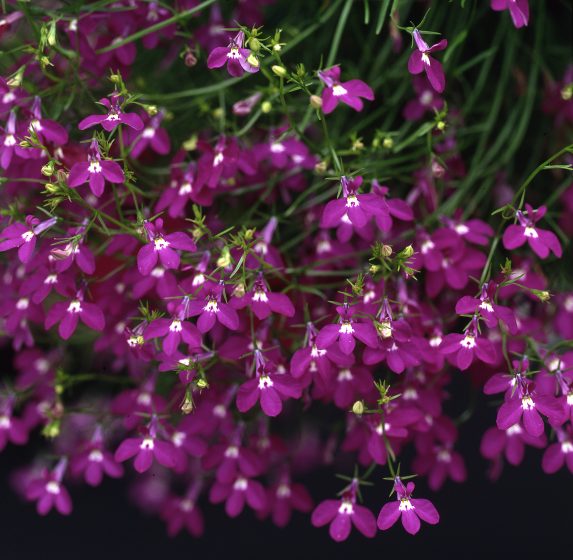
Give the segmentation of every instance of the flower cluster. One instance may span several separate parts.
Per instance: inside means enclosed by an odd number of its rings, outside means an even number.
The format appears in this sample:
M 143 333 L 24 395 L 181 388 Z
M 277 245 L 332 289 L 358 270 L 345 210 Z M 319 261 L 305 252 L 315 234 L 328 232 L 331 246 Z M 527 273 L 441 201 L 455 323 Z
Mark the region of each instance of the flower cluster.
M 429 15 L 413 28 L 399 25 L 422 14 L 391 13 L 377 44 L 352 51 L 351 23 L 362 26 L 358 2 L 331 2 L 303 32 L 297 22 L 271 34 L 262 26 L 269 1 L 222 2 L 117 0 L 109 10 L 96 3 L 54 10 L 10 0 L 0 22 L 1 43 L 11 59 L 0 78 L 0 342 L 15 371 L 0 380 L 0 446 L 32 444 L 41 450 L 38 459 L 18 473 L 16 490 L 44 516 L 53 509 L 65 516 L 72 512 L 73 482 L 99 486 L 108 477 L 133 479 L 135 502 L 163 519 L 171 536 L 184 529 L 196 537 L 204 532 L 203 508 L 219 504 L 231 518 L 249 508 L 283 528 L 296 511 L 310 516 L 313 526 L 326 526 L 335 542 L 345 540 L 353 529 L 370 538 L 400 522 L 411 535 L 441 519 L 432 501 L 414 496 L 414 483 L 399 473 L 405 464 L 432 492 L 468 478 L 458 443 L 465 426 L 446 412 L 453 378 L 462 378 L 495 406 L 479 448 L 495 479 L 507 464 L 519 465 L 527 447 L 541 448 L 540 463 L 547 474 L 573 465 L 573 282 L 564 262 L 570 260 L 568 215 L 573 208 L 573 145 L 530 145 L 523 138 L 534 101 L 551 118 L 556 140 L 568 137 L 573 121 L 572 69 L 539 94 L 528 85 L 512 110 L 502 100 L 524 82 L 523 69 L 515 69 L 516 84 L 508 86 L 509 74 L 489 81 L 490 55 L 470 58 L 459 30 L 435 29 L 445 18 Z M 304 484 L 306 474 L 328 465 L 344 471 L 350 462 L 356 469 L 337 498 L 326 499 Z M 396 499 L 380 505 L 378 518 L 363 499 L 375 478 L 390 480 Z M 491 0 L 493 11 L 508 10 L 516 29 L 530 24 L 528 0 Z M 328 54 L 294 48 L 334 22 L 338 26 Z M 524 30 L 504 31 L 490 52 L 511 64 Z M 467 7 L 441 2 L 438 10 L 457 10 L 455 21 L 473 21 Z M 534 54 L 529 80 L 537 80 L 542 54 Z M 475 18 L 501 18 L 485 5 Z M 510 165 L 518 150 L 525 150 L 518 165 Z M 324 420 L 326 406 L 339 421 Z M 513 46 L 505 52 L 498 46 L 502 38 Z

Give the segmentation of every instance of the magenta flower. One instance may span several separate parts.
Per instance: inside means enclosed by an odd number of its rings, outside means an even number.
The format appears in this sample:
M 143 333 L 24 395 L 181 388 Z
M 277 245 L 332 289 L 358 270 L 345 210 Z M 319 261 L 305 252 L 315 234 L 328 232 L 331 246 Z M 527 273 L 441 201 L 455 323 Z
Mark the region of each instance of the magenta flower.
M 0 233 L 0 253 L 11 249 L 18 248 L 18 258 L 24 264 L 30 261 L 36 245 L 36 239 L 39 234 L 56 224 L 58 218 L 51 218 L 42 222 L 30 214 L 25 219 L 26 225 L 19 223 L 15 223 L 8 226 Z
M 65 145 L 68 141 L 68 133 L 61 125 L 54 121 L 42 117 L 41 108 L 41 99 L 37 95 L 32 106 L 32 113 L 33 117 L 29 124 L 30 131 L 34 131 L 40 140 L 48 140 L 58 146 Z
M 501 430 L 506 430 L 522 420 L 524 429 L 533 437 L 540 437 L 544 431 L 544 422 L 541 414 L 558 423 L 562 416 L 562 408 L 553 396 L 538 394 L 533 383 L 525 378 L 516 378 L 516 386 L 512 394 L 506 394 L 506 399 L 498 411 L 497 418 L 497 427 Z
M 201 486 L 200 481 L 191 485 L 189 490 L 184 497 L 173 497 L 168 499 L 161 512 L 161 517 L 167 522 L 167 531 L 169 536 L 174 536 L 180 532 L 184 526 L 193 537 L 198 537 L 202 535 L 204 531 L 204 523 L 203 516 L 196 502 Z
M 353 320 L 353 314 L 349 306 L 345 304 L 336 308 L 339 315 L 339 319 L 338 323 L 327 325 L 320 330 L 316 339 L 316 344 L 318 348 L 327 349 L 337 341 L 341 352 L 347 355 L 352 354 L 356 343 L 355 339 L 359 340 L 371 348 L 375 348 L 379 345 L 376 330 L 370 321 L 366 322 L 358 322 Z
M 341 180 L 342 192 L 343 196 L 339 199 L 330 201 L 325 207 L 321 218 L 320 227 L 326 228 L 331 227 L 337 227 L 341 222 L 348 221 L 358 228 L 364 227 L 371 216 L 381 216 L 388 213 L 383 201 L 380 197 L 373 193 L 363 194 L 358 194 L 358 190 L 362 183 L 362 177 L 358 176 L 352 179 L 342 176 Z
M 13 416 L 10 403 L 6 404 L 0 406 L 0 452 L 4 449 L 8 441 L 17 445 L 22 445 L 28 442 L 28 429 L 24 421 Z
M 311 511 L 313 507 L 313 501 L 310 495 L 304 486 L 300 484 L 290 482 L 288 475 L 284 475 L 277 484 L 270 488 L 270 506 L 273 523 L 279 527 L 287 527 L 292 515 L 292 509 L 306 513 Z
M 413 86 L 417 96 L 415 99 L 408 101 L 403 110 L 403 115 L 406 120 L 419 120 L 427 112 L 435 113 L 443 108 L 444 104 L 443 99 L 434 92 L 431 85 L 425 76 L 417 75 L 413 79 Z
M 255 358 L 256 376 L 250 380 L 241 385 L 237 393 L 236 404 L 240 412 L 244 413 L 254 407 L 256 403 L 260 401 L 261 408 L 266 415 L 272 417 L 277 416 L 281 413 L 283 406 L 281 397 L 300 398 L 301 390 L 299 383 L 288 374 L 277 372 L 271 363 L 265 361 L 260 350 L 255 350 Z
M 393 526 L 401 516 L 403 528 L 409 533 L 413 535 L 419 531 L 422 520 L 430 524 L 434 525 L 439 522 L 439 514 L 433 504 L 428 499 L 415 499 L 411 497 L 415 487 L 415 483 L 409 482 L 406 487 L 398 476 L 395 479 L 394 486 L 397 496 L 397 501 L 385 504 L 380 511 L 377 521 L 378 528 L 382 530 L 386 530 Z
M 149 147 L 155 152 L 161 155 L 167 154 L 170 150 L 171 145 L 169 136 L 166 130 L 160 126 L 163 116 L 163 112 L 159 112 L 156 116 L 151 117 L 141 132 L 125 129 L 127 142 L 131 144 L 130 157 L 137 158 Z
M 134 467 L 137 472 L 142 473 L 150 469 L 154 460 L 165 467 L 169 468 L 173 468 L 176 462 L 175 457 L 175 450 L 171 442 L 161 440 L 157 436 L 158 422 L 155 416 L 151 420 L 148 433 L 141 437 L 124 439 L 117 449 L 114 456 L 115 461 L 123 462 L 135 456 Z
M 254 314 L 258 319 L 263 320 L 270 316 L 274 312 L 289 317 L 293 317 L 295 313 L 294 306 L 286 294 L 269 292 L 261 273 L 254 283 L 253 288 L 242 297 L 234 296 L 229 303 L 236 309 L 242 309 L 247 306 L 251 308 Z
M 106 180 L 112 183 L 121 184 L 125 179 L 123 171 L 120 165 L 116 161 L 102 159 L 97 140 L 95 138 L 91 143 L 87 161 L 74 164 L 71 169 L 68 179 L 68 187 L 75 188 L 89 181 L 90 190 L 96 197 L 100 197 L 103 193 Z
M 491 8 L 496 11 L 500 11 L 509 10 L 513 23 L 516 28 L 527 26 L 529 18 L 529 9 L 528 0 L 490 0 Z
M 542 468 L 545 473 L 552 474 L 556 472 L 566 465 L 569 471 L 573 474 L 573 430 L 570 425 L 565 429 L 556 429 L 558 441 L 548 446 L 542 458 Z
M 85 325 L 94 330 L 101 331 L 105 328 L 105 320 L 104 315 L 100 308 L 95 304 L 84 301 L 83 292 L 78 292 L 76 296 L 69 300 L 55 303 L 47 313 L 44 328 L 49 329 L 59 322 L 58 332 L 61 338 L 65 340 L 69 339 L 75 331 L 80 319 Z
M 107 98 L 103 98 L 98 102 L 108 110 L 107 114 L 101 115 L 91 115 L 85 118 L 79 123 L 78 128 L 83 130 L 99 124 L 108 132 L 112 131 L 120 124 L 124 124 L 136 130 L 143 130 L 143 122 L 137 113 L 126 113 L 121 110 L 122 97 L 116 93 Z
M 337 65 L 328 69 L 318 72 L 319 78 L 325 85 L 322 95 L 322 111 L 326 114 L 331 113 L 336 107 L 340 101 L 346 104 L 357 111 L 361 111 L 363 108 L 362 98 L 372 101 L 374 98 L 373 90 L 364 82 L 356 79 L 345 82 L 340 82 L 340 66 Z
M 43 516 L 48 514 L 53 507 L 62 515 L 69 515 L 72 511 L 72 502 L 69 494 L 67 490 L 61 483 L 64 474 L 67 466 L 67 460 L 62 458 L 52 472 L 45 470 L 40 478 L 32 481 L 26 489 L 26 498 L 31 501 L 36 500 L 37 502 L 36 506 L 38 514 Z
M 2 147 L 0 157 L 0 166 L 5 170 L 9 168 L 14 154 L 20 151 L 19 143 L 16 137 L 16 116 L 14 111 L 11 111 L 7 121 L 6 128 L 0 135 L 0 146 Z
M 539 448 L 545 447 L 546 443 L 546 439 L 543 434 L 537 437 L 532 436 L 517 423 L 504 430 L 500 430 L 496 427 L 489 428 L 483 435 L 480 446 L 480 452 L 487 459 L 494 460 L 503 454 L 510 465 L 518 466 L 522 461 L 524 456 L 526 444 L 532 446 Z
M 231 517 L 237 517 L 243 510 L 246 502 L 254 511 L 263 511 L 267 506 L 267 497 L 264 488 L 260 482 L 239 475 L 232 483 L 224 483 L 217 481 L 212 485 L 209 496 L 210 501 L 215 504 L 225 501 L 225 512 Z
M 472 315 L 479 312 L 480 316 L 489 328 L 495 328 L 500 320 L 507 326 L 510 334 L 516 334 L 518 330 L 515 316 L 511 308 L 496 304 L 494 298 L 497 286 L 494 281 L 483 285 L 479 299 L 468 296 L 464 296 L 458 300 L 455 309 L 456 313 L 460 315 Z
M 508 226 L 503 235 L 503 244 L 506 249 L 512 250 L 522 246 L 527 242 L 536 255 L 542 259 L 547 258 L 552 251 L 558 257 L 562 257 L 562 250 L 561 245 L 557 237 L 553 232 L 541 229 L 536 227 L 536 223 L 545 215 L 547 209 L 544 205 L 535 210 L 528 204 L 526 204 L 526 213 L 518 210 L 516 214 L 519 224 L 513 224 Z
M 237 313 L 231 305 L 222 301 L 222 293 L 225 287 L 218 285 L 209 290 L 205 297 L 189 302 L 186 306 L 186 315 L 190 317 L 199 316 L 197 323 L 198 330 L 203 334 L 210 331 L 214 327 L 216 322 L 218 322 L 231 330 L 237 330 L 239 327 L 239 318 Z
M 163 350 L 169 357 L 175 352 L 182 340 L 192 348 L 197 348 L 201 346 L 201 334 L 195 325 L 178 317 L 174 317 L 170 319 L 162 318 L 156 319 L 150 323 L 144 332 L 144 339 L 149 340 L 155 338 L 164 337 L 162 345 Z
M 326 500 L 320 503 L 314 510 L 311 517 L 312 524 L 316 527 L 321 527 L 329 523 L 329 533 L 332 539 L 338 542 L 346 540 L 350 534 L 352 524 L 360 533 L 369 538 L 373 538 L 376 533 L 376 521 L 371 511 L 367 508 L 356 503 L 356 499 L 358 484 L 358 480 L 353 480 L 350 485 L 343 494 L 341 500 Z
M 411 74 L 416 75 L 425 72 L 428 79 L 433 88 L 439 93 L 443 92 L 445 88 L 445 75 L 441 63 L 430 56 L 431 53 L 445 49 L 448 43 L 446 39 L 443 39 L 431 47 L 423 39 L 418 29 L 413 30 L 413 36 L 416 43 L 417 49 L 411 53 L 408 63 L 408 70 Z
M 212 50 L 208 58 L 207 63 L 208 69 L 219 68 L 227 64 L 227 70 L 231 76 L 236 77 L 242 76 L 244 72 L 255 73 L 260 69 L 258 61 L 251 56 L 251 51 L 243 47 L 244 41 L 244 34 L 241 30 L 231 41 L 227 47 L 217 47 Z M 254 60 L 257 64 L 253 64 Z
M 180 262 L 180 256 L 174 249 L 191 252 L 195 252 L 197 248 L 194 242 L 190 236 L 183 232 L 178 232 L 167 234 L 162 234 L 163 224 L 163 220 L 160 218 L 153 224 L 147 221 L 144 224 L 144 228 L 149 240 L 149 242 L 140 249 L 137 255 L 137 262 L 139 271 L 142 275 L 146 276 L 150 274 L 157 264 L 159 260 L 165 269 L 178 269 Z
M 446 355 L 449 361 L 463 371 L 469 368 L 473 361 L 476 357 L 483 362 L 487 364 L 495 364 L 497 360 L 497 354 L 494 346 L 489 340 L 479 335 L 477 327 L 477 319 L 474 317 L 470 325 L 463 334 L 452 333 L 445 336 L 440 346 L 439 350 Z

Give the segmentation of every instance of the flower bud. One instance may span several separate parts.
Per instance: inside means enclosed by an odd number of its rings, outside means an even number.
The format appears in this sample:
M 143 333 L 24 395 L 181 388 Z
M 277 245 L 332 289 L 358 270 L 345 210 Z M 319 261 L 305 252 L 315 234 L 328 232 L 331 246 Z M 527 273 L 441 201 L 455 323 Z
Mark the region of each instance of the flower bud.
M 42 174 L 47 177 L 51 177 L 54 173 L 55 167 L 54 161 L 50 159 L 50 161 L 43 166 L 42 165 L 41 172 Z
M 121 79 L 121 77 L 117 74 L 111 74 L 109 79 L 110 79 L 111 82 L 116 84 L 120 83 Z
M 181 405 L 180 409 L 183 414 L 189 414 L 193 411 L 195 407 L 194 402 L 192 396 L 188 391 L 185 396 L 184 400 Z
M 46 183 L 45 186 L 45 191 L 49 194 L 53 194 L 51 195 L 58 193 L 59 190 L 59 186 L 55 184 L 51 183 Z
M 225 246 L 223 249 L 221 256 L 217 259 L 217 266 L 221 268 L 226 268 L 231 265 L 232 261 L 231 256 L 229 249 Z
M 205 389 L 209 387 L 209 385 L 207 381 L 205 379 L 201 378 L 199 378 L 196 384 L 199 389 Z
M 403 249 L 402 252 L 401 252 L 404 257 L 407 258 L 411 257 L 414 253 L 414 249 L 413 249 L 412 245 L 409 245 Z
M 145 109 L 149 116 L 153 116 L 157 115 L 158 111 L 158 107 L 155 105 L 147 105 L 146 104 Z
M 316 95 L 311 95 L 309 101 L 312 108 L 317 109 L 317 110 L 322 108 L 322 104 L 323 104 L 321 97 L 320 97 Z
M 251 53 L 247 59 L 247 62 L 252 66 L 257 68 L 260 66 L 260 62 L 257 57 L 254 53 Z
M 184 141 L 182 146 L 185 151 L 193 151 L 196 149 L 197 145 L 197 141 L 198 139 L 196 135 L 193 135 L 190 137 L 185 141 Z
M 441 120 L 437 122 L 436 125 L 437 130 L 441 131 L 445 130 L 446 126 L 446 123 L 442 120 Z
M 53 439 L 57 437 L 60 433 L 60 424 L 61 424 L 59 419 L 53 419 L 49 423 L 45 425 L 42 431 L 42 435 L 47 438 Z
M 365 409 L 364 402 L 360 400 L 359 400 L 354 403 L 352 407 L 352 411 L 354 414 L 359 416 L 363 414 Z
M 383 141 L 383 147 L 387 149 L 389 149 L 393 148 L 394 144 L 394 142 L 392 138 L 390 137 L 385 137 Z
M 272 105 L 270 101 L 266 100 L 267 101 L 263 101 L 261 105 L 261 110 L 264 114 L 268 114 L 272 109 Z
M 435 178 L 440 179 L 444 177 L 445 173 L 445 168 L 438 162 L 434 160 L 431 165 L 431 167 L 432 173 Z
M 564 101 L 568 101 L 572 99 L 573 97 L 573 84 L 570 84 L 566 86 L 561 90 L 561 97 Z
M 251 50 L 255 52 L 255 53 L 259 51 L 261 47 L 260 41 L 255 37 L 251 37 L 248 42 L 248 45 Z
M 29 141 L 24 140 L 20 142 L 19 141 L 19 146 L 23 148 L 29 148 L 31 145 Z
M 387 245 L 383 245 L 382 248 L 382 255 L 385 257 L 389 257 L 391 256 L 393 251 L 391 246 Z
M 278 43 L 277 43 L 273 45 L 272 49 L 276 52 L 280 52 L 282 49 L 282 45 Z
M 322 174 L 326 173 L 327 169 L 327 165 L 325 161 L 321 161 L 316 164 L 314 169 L 317 174 Z
M 287 75 L 287 71 L 283 66 L 277 65 L 273 65 L 271 68 L 272 72 L 279 77 L 284 77 Z
M 197 58 L 193 52 L 191 51 L 187 51 L 184 56 L 183 60 L 185 65 L 190 68 L 194 67 L 197 63 Z

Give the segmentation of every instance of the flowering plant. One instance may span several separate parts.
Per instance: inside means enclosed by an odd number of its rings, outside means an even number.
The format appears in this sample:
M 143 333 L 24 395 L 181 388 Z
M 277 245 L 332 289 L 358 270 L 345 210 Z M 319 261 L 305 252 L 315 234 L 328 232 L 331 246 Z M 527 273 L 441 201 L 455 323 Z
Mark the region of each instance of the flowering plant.
M 543 1 L 530 8 L 528 0 L 421 2 L 333 0 L 319 4 L 298 1 L 300 12 L 277 23 L 283 0 L 178 0 L 172 3 L 132 0 L 33 3 L 2 1 L 0 100 L 0 283 L 0 341 L 15 370 L 0 379 L 0 451 L 8 444 L 33 446 L 39 457 L 15 476 L 15 489 L 41 514 L 73 512 L 74 484 L 101 485 L 107 477 L 132 479 L 138 504 L 162 517 L 171 536 L 184 529 L 196 537 L 204 531 L 203 509 L 219 503 L 232 518 L 248 507 L 283 528 L 297 511 L 341 542 L 354 530 L 369 538 L 400 523 L 408 534 L 438 523 L 442 486 L 467 480 L 464 458 L 457 448 L 472 407 L 458 417 L 449 412 L 454 381 L 462 377 L 474 393 L 485 393 L 496 410 L 478 445 L 494 479 L 522 461 L 526 447 L 535 447 L 544 472 L 573 471 L 573 286 L 570 267 L 573 151 L 573 71 L 559 33 L 559 19 Z M 321 495 L 301 482 L 310 471 L 327 466 L 345 481 L 337 497 Z M 372 509 L 372 487 L 387 489 L 392 497 Z

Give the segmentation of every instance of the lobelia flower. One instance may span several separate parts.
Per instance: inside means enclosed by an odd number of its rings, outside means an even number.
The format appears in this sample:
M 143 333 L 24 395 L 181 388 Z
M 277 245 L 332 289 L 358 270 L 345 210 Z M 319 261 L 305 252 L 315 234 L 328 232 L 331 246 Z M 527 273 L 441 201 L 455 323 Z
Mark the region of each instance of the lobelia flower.
M 513 23 L 516 28 L 520 28 L 528 25 L 529 15 L 529 9 L 528 0 L 491 0 L 490 4 L 492 9 L 496 11 L 500 11 L 509 10 Z
M 316 338 L 316 344 L 318 348 L 327 349 L 337 341 L 341 352 L 347 355 L 352 354 L 356 343 L 355 339 L 359 340 L 371 348 L 376 348 L 378 345 L 378 339 L 376 331 L 371 322 L 362 323 L 353 320 L 353 313 L 347 303 L 336 308 L 339 315 L 339 323 L 327 325 L 321 329 Z
M 88 222 L 86 218 L 80 227 L 72 228 L 67 232 L 69 237 L 73 239 L 61 248 L 51 249 L 50 254 L 55 260 L 55 269 L 58 273 L 62 273 L 70 268 L 74 262 L 85 274 L 90 275 L 95 272 L 95 259 L 93 253 L 86 247 L 85 240 L 86 227 Z
M 547 209 L 544 205 L 535 210 L 528 204 L 526 204 L 526 213 L 519 210 L 515 213 L 520 225 L 515 224 L 509 225 L 504 232 L 503 237 L 503 244 L 506 249 L 512 250 L 522 246 L 527 242 L 536 255 L 542 259 L 547 258 L 552 251 L 559 259 L 562 255 L 562 250 L 561 245 L 557 237 L 553 232 L 541 229 L 536 227 L 536 223 L 545 215 Z
M 132 158 L 137 158 L 149 147 L 158 154 L 163 155 L 168 154 L 171 147 L 170 138 L 166 130 L 160 127 L 161 122 L 164 116 L 163 110 L 151 117 L 141 132 L 134 132 L 128 129 L 125 130 L 126 136 L 126 143 L 131 144 L 131 148 L 129 154 Z
M 534 383 L 524 377 L 516 377 L 515 389 L 510 393 L 506 393 L 504 402 L 498 411 L 497 418 L 497 427 L 501 430 L 505 430 L 518 423 L 522 420 L 524 429 L 532 436 L 539 437 L 544 433 L 544 423 L 540 413 L 552 420 L 553 418 L 558 422 L 562 415 L 562 408 L 553 396 L 537 394 Z
M 480 453 L 487 459 L 494 460 L 498 457 L 503 454 L 508 462 L 512 465 L 517 466 L 522 462 L 524 456 L 526 444 L 540 449 L 546 447 L 546 439 L 544 434 L 537 437 L 531 436 L 518 422 L 505 430 L 500 430 L 496 427 L 489 428 L 483 435 L 480 445 Z
M 387 211 L 383 204 L 382 200 L 375 194 L 371 193 L 365 194 L 358 194 L 357 192 L 363 181 L 361 175 L 349 180 L 346 176 L 341 176 L 341 184 L 343 197 L 329 202 L 324 209 L 321 219 L 320 227 L 325 228 L 338 226 L 342 222 L 346 220 L 359 228 L 364 227 L 369 219 L 373 216 L 387 214 Z
M 119 184 L 123 183 L 125 179 L 123 171 L 120 165 L 116 161 L 102 159 L 98 143 L 95 137 L 91 143 L 87 161 L 74 164 L 70 171 L 68 179 L 68 187 L 75 188 L 88 182 L 92 192 L 96 197 L 100 197 L 103 193 L 106 180 L 112 183 Z
M 330 499 L 322 502 L 312 511 L 311 522 L 316 527 L 321 527 L 329 523 L 329 533 L 332 539 L 337 542 L 341 542 L 347 539 L 350 534 L 352 524 L 360 533 L 369 538 L 373 538 L 376 533 L 376 521 L 371 511 L 367 508 L 356 503 L 357 492 L 358 488 L 358 480 L 354 479 L 351 483 L 345 490 L 340 500 L 334 500 Z
M 117 449 L 114 456 L 115 461 L 123 462 L 135 456 L 134 467 L 137 472 L 143 473 L 150 469 L 155 460 L 164 467 L 171 468 L 175 467 L 175 451 L 172 443 L 167 441 L 160 440 L 157 436 L 157 432 L 159 425 L 157 417 L 153 416 L 149 425 L 147 434 L 142 437 L 124 439 Z
M 439 523 L 439 514 L 433 504 L 428 499 L 416 499 L 411 497 L 416 486 L 413 482 L 408 482 L 405 487 L 400 477 L 396 477 L 394 483 L 394 489 L 397 495 L 397 501 L 385 504 L 380 511 L 377 521 L 378 528 L 382 530 L 386 530 L 393 526 L 401 516 L 402 525 L 407 532 L 414 535 L 420 530 L 421 520 L 433 525 Z
M 99 486 L 103 479 L 103 475 L 105 474 L 113 478 L 120 478 L 123 474 L 123 468 L 114 459 L 112 454 L 103 447 L 103 432 L 101 426 L 97 426 L 93 436 L 86 448 L 71 459 L 70 466 L 71 472 L 76 476 L 83 475 L 85 482 L 91 486 Z
M 479 312 L 480 316 L 489 328 L 495 328 L 500 320 L 507 326 L 510 334 L 517 334 L 518 330 L 516 320 L 513 312 L 511 308 L 496 304 L 494 299 L 497 288 L 497 283 L 493 282 L 483 284 L 479 299 L 468 296 L 464 296 L 457 301 L 455 310 L 458 315 L 472 315 Z
M 203 516 L 196 503 L 202 486 L 202 481 L 195 481 L 190 486 L 185 495 L 181 497 L 172 497 L 167 500 L 161 511 L 161 517 L 167 524 L 167 531 L 169 536 L 174 536 L 180 532 L 184 526 L 192 536 L 198 537 L 202 535 L 204 531 L 204 523 Z
M 26 498 L 31 501 L 37 500 L 36 506 L 38 514 L 43 516 L 48 514 L 53 507 L 62 515 L 69 515 L 72 511 L 72 502 L 69 494 L 66 488 L 61 484 L 67 465 L 67 459 L 62 458 L 51 472 L 47 470 L 43 472 L 41 478 L 31 481 L 26 490 Z
M 58 332 L 61 338 L 65 340 L 69 339 L 75 331 L 80 319 L 85 325 L 94 330 L 101 331 L 105 328 L 105 318 L 103 313 L 99 307 L 95 304 L 84 301 L 84 295 L 82 289 L 76 293 L 75 297 L 66 301 L 61 301 L 54 304 L 47 313 L 44 326 L 49 329 L 59 322 Z
M 255 360 L 256 376 L 242 385 L 237 392 L 236 402 L 238 410 L 243 413 L 254 407 L 256 403 L 260 401 L 260 406 L 266 415 L 272 417 L 277 416 L 281 413 L 283 406 L 281 397 L 300 398 L 301 390 L 299 383 L 288 374 L 278 373 L 270 362 L 266 362 L 260 350 L 255 349 Z
M 153 320 L 148 326 L 144 332 L 144 339 L 149 340 L 155 338 L 164 337 L 162 345 L 163 351 L 169 356 L 175 353 L 182 340 L 192 348 L 199 348 L 201 345 L 201 334 L 197 327 L 188 321 L 184 321 L 181 315 L 175 316 L 170 319 L 160 318 Z
M 28 440 L 28 429 L 25 423 L 20 419 L 13 416 L 12 411 L 12 404 L 13 399 L 8 398 L 4 403 L 0 403 L 0 452 L 3 451 L 8 441 L 17 445 L 24 445 Z
M 442 109 L 444 105 L 443 99 L 439 96 L 435 95 L 431 85 L 425 76 L 417 75 L 413 79 L 413 86 L 418 98 L 408 101 L 403 110 L 403 115 L 405 119 L 414 121 L 422 118 L 426 112 L 430 112 L 434 114 Z
M 255 281 L 252 289 L 243 296 L 239 297 L 235 295 L 230 301 L 230 305 L 236 309 L 242 309 L 247 306 L 251 308 L 255 316 L 260 320 L 264 320 L 273 313 L 277 313 L 289 317 L 293 317 L 295 313 L 294 306 L 286 294 L 270 292 L 265 284 L 263 277 L 261 272 Z
M 42 117 L 41 108 L 41 101 L 40 97 L 36 96 L 32 106 L 32 118 L 28 126 L 30 131 L 34 131 L 40 140 L 41 141 L 49 140 L 58 146 L 65 145 L 68 141 L 68 133 L 60 124 L 52 120 L 46 119 Z
M 475 315 L 464 334 L 451 333 L 445 336 L 439 348 L 440 352 L 446 355 L 448 361 L 463 371 L 469 368 L 475 357 L 487 364 L 495 364 L 497 360 L 497 355 L 496 350 L 491 341 L 478 334 L 478 321 Z
M 544 453 L 542 460 L 542 468 L 545 473 L 552 474 L 556 472 L 566 465 L 569 471 L 573 474 L 573 430 L 570 424 L 564 429 L 557 429 L 556 432 L 558 441 L 548 446 Z
M 229 483 L 224 483 L 217 481 L 212 485 L 209 495 L 209 500 L 215 504 L 225 502 L 225 512 L 231 517 L 237 517 L 243 510 L 246 502 L 254 511 L 263 511 L 267 506 L 267 497 L 264 488 L 261 483 L 255 480 L 239 475 L 235 480 Z
M 260 64 L 255 55 L 253 55 L 249 49 L 244 48 L 244 34 L 241 30 L 230 42 L 227 47 L 216 47 L 210 53 L 207 62 L 208 69 L 219 68 L 227 64 L 227 70 L 232 77 L 241 77 L 245 71 L 249 73 L 254 73 L 258 72 L 260 68 Z
M 159 260 L 165 269 L 178 269 L 180 262 L 180 258 L 178 253 L 173 249 L 194 252 L 198 249 L 190 236 L 183 232 L 176 232 L 169 234 L 163 234 L 163 220 L 159 217 L 154 224 L 145 221 L 143 226 L 150 242 L 141 247 L 137 255 L 137 261 L 139 272 L 145 276 L 149 275 L 156 266 Z
M 292 483 L 288 474 L 283 474 L 280 478 L 277 484 L 273 485 L 269 490 L 269 506 L 273 523 L 279 527 L 286 527 L 291 519 L 292 511 L 295 510 L 307 513 L 311 511 L 313 507 L 313 501 L 309 493 L 302 484 Z
M 101 115 L 91 115 L 83 119 L 78 125 L 79 130 L 83 130 L 99 124 L 108 132 L 113 131 L 119 124 L 123 124 L 135 130 L 141 130 L 144 126 L 143 122 L 137 113 L 126 113 L 122 111 L 121 106 L 123 99 L 119 94 L 113 93 L 109 98 L 103 98 L 98 102 L 108 110 L 107 114 Z
M 339 102 L 344 103 L 357 111 L 361 111 L 363 108 L 361 97 L 370 101 L 374 100 L 374 95 L 373 91 L 365 82 L 356 79 L 344 82 L 340 82 L 340 78 L 341 70 L 339 64 L 328 69 L 318 72 L 318 77 L 325 85 L 322 95 L 322 110 L 324 114 L 329 114 L 335 109 Z
M 25 221 L 26 225 L 19 223 L 15 223 L 8 226 L 0 233 L 0 253 L 11 249 L 18 248 L 18 257 L 21 262 L 25 264 L 31 260 L 36 244 L 36 239 L 38 235 L 55 225 L 57 221 L 55 217 L 41 222 L 32 215 L 27 215 Z
M 21 148 L 20 148 L 19 143 L 16 137 L 16 116 L 14 111 L 11 111 L 6 124 L 6 127 L 0 137 L 0 145 L 2 148 L 0 156 L 0 166 L 5 170 L 9 168 L 15 153 L 20 155 Z
M 197 326 L 198 330 L 203 334 L 210 331 L 214 327 L 216 322 L 218 322 L 231 330 L 237 330 L 239 327 L 239 318 L 237 313 L 231 305 L 221 301 L 224 289 L 224 285 L 214 285 L 203 298 L 191 301 L 186 306 L 186 316 L 193 317 L 198 315 Z
M 418 29 L 414 29 L 413 34 L 417 49 L 412 52 L 408 62 L 408 70 L 411 74 L 416 75 L 425 72 L 428 79 L 434 90 L 440 93 L 444 91 L 445 87 L 445 78 L 443 69 L 441 63 L 430 56 L 431 53 L 444 50 L 448 43 L 446 39 L 443 39 L 431 47 L 425 42 Z

